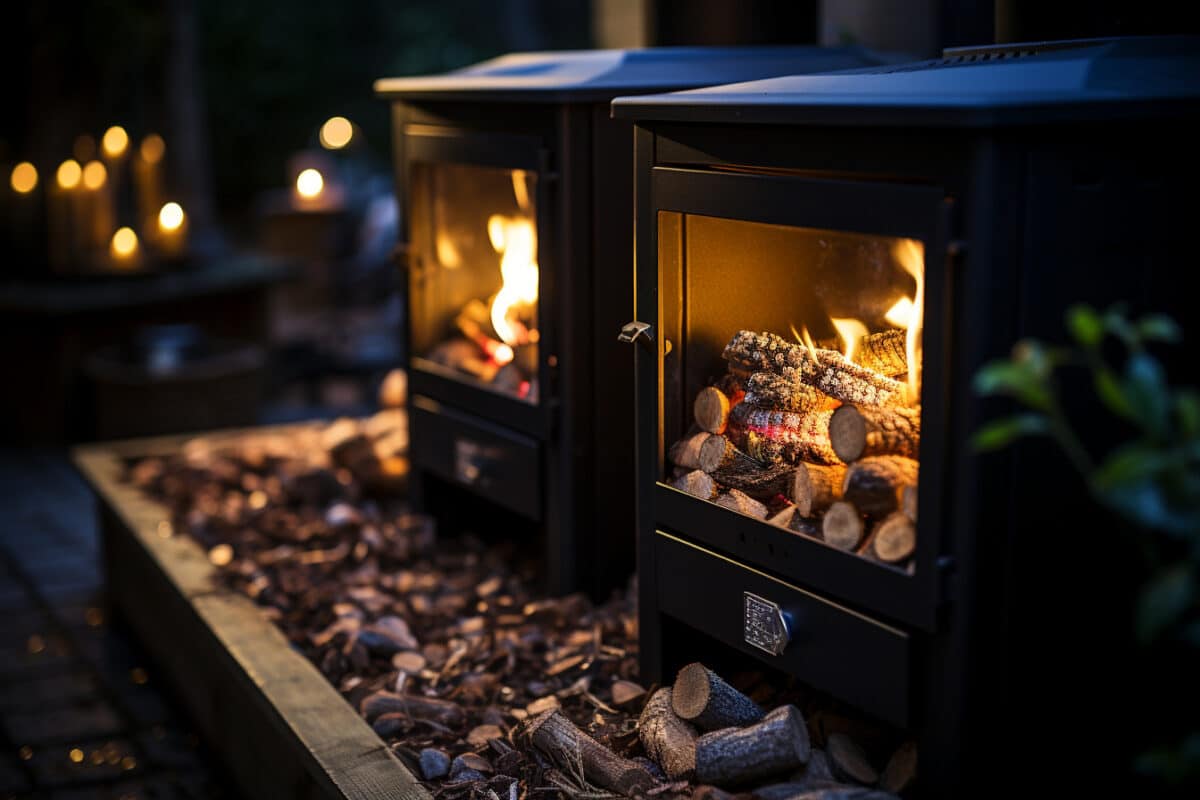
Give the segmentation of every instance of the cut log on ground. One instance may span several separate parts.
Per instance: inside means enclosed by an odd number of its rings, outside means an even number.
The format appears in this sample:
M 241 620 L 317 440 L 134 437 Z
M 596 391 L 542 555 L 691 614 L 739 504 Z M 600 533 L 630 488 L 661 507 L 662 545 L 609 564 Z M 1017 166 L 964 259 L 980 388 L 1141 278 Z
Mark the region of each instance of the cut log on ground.
M 878 786 L 882 789 L 897 794 L 903 792 L 915 781 L 917 773 L 918 754 L 916 742 L 909 741 L 901 745 L 893 754 L 889 760 L 880 778 Z
M 734 786 L 792 771 L 809 761 L 811 749 L 806 725 L 799 711 L 791 704 L 776 709 L 751 726 L 743 728 L 728 728 L 707 733 L 698 738 L 696 744 L 696 774 L 699 781 L 723 786 Z
M 822 520 L 822 537 L 825 542 L 842 550 L 853 551 L 859 546 L 864 534 L 864 521 L 858 510 L 852 503 L 844 501 L 836 501 L 827 509 Z
M 916 545 L 916 526 L 902 511 L 896 511 L 886 517 L 876 525 L 872 533 L 871 550 L 872 555 L 885 563 L 894 564 L 901 563 L 913 555 Z
M 694 662 L 681 669 L 677 675 L 672 692 L 672 708 L 680 718 L 705 730 L 748 725 L 763 719 L 764 713 L 761 708 L 749 698 L 728 684 L 719 676 L 700 663 Z
M 765 505 L 737 489 L 731 489 L 718 495 L 714 501 L 717 505 L 757 519 L 765 519 L 769 510 Z
M 659 764 L 670 780 L 692 780 L 695 772 L 695 741 L 698 734 L 694 727 L 680 718 L 673 710 L 671 701 L 672 689 L 668 687 L 657 690 L 646 704 L 638 721 L 638 734 L 647 754 Z
M 828 738 L 826 751 L 834 777 L 864 785 L 873 785 L 879 780 L 879 773 L 870 763 L 866 755 L 855 741 L 844 733 L 832 733 Z
M 672 481 L 671 485 L 675 488 L 705 500 L 712 500 L 717 496 L 719 488 L 711 476 L 701 470 L 696 469 Z
M 854 504 L 862 514 L 877 519 L 881 519 L 899 508 L 901 492 L 904 486 L 916 484 L 919 466 L 917 461 L 901 456 L 872 456 L 857 461 L 848 468 L 843 485 L 843 499 Z
M 828 426 L 832 411 L 817 411 L 805 414 L 769 409 L 758 409 L 743 403 L 733 410 L 727 434 L 748 455 L 761 462 L 798 464 L 804 462 L 823 464 L 841 463 L 830 444 Z
M 400 694 L 384 691 L 378 691 L 364 698 L 361 704 L 361 713 L 370 722 L 383 715 L 391 713 L 408 715 L 412 719 L 427 720 L 452 728 L 463 725 L 466 720 L 466 715 L 462 707 L 452 701 L 420 695 Z
M 846 468 L 841 465 L 827 465 L 807 463 L 801 463 L 795 470 L 789 495 L 790 499 L 794 502 L 801 515 L 808 517 L 825 510 L 835 501 L 841 497 Z
M 823 749 L 814 748 L 809 760 L 803 769 L 797 771 L 788 778 L 792 782 L 803 784 L 834 783 L 836 780 L 830 767 L 828 757 Z
M 577 727 L 558 710 L 550 710 L 532 719 L 524 727 L 523 734 L 531 743 L 569 774 L 581 769 L 588 780 L 598 786 L 626 796 L 648 789 L 655 783 L 653 776 L 646 770 L 632 761 L 621 757 L 597 742 Z
M 696 396 L 693 405 L 693 410 L 695 422 L 702 430 L 715 434 L 723 433 L 727 425 L 732 404 L 730 399 L 721 390 L 714 386 L 704 387 Z
M 906 374 L 908 370 L 906 348 L 907 331 L 897 329 L 869 334 L 859 339 L 856 350 L 854 360 L 862 366 L 887 377 L 894 378 Z
M 829 408 L 833 402 L 829 397 L 812 386 L 792 380 L 782 374 L 768 371 L 753 373 L 748 380 L 744 403 L 758 408 L 777 409 L 800 413 Z M 799 375 L 794 370 L 788 374 Z
M 917 459 L 919 450 L 920 428 L 920 408 L 901 406 L 890 407 L 845 405 L 834 411 L 830 419 L 829 436 L 833 450 L 842 461 L 850 463 L 865 457 L 879 455 L 899 455 Z
M 691 433 L 672 444 L 668 451 L 668 457 L 675 465 L 689 469 L 696 469 L 700 467 L 699 459 L 701 447 L 711 434 L 704 431 Z

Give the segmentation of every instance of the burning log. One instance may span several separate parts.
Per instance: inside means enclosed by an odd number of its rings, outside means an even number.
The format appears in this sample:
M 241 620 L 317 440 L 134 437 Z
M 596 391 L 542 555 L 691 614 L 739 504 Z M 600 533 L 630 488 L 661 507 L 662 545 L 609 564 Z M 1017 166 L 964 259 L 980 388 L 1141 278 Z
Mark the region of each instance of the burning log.
M 788 495 L 796 505 L 797 509 L 802 516 L 809 517 L 828 508 L 832 503 L 841 497 L 846 468 L 840 465 L 829 465 L 802 463 L 796 468 Z
M 803 414 L 784 411 L 758 409 L 743 403 L 735 408 L 731 415 L 730 435 L 736 445 L 741 445 L 745 453 L 760 461 L 771 463 L 801 463 L 836 464 L 840 461 L 830 445 L 828 422 L 832 412 L 820 411 Z
M 868 405 L 897 405 L 906 402 L 908 389 L 906 385 L 858 364 L 848 361 L 838 351 L 823 349 L 809 350 L 806 346 L 788 341 L 770 332 L 758 333 L 743 330 L 735 334 L 723 352 L 723 356 L 731 365 L 754 372 L 767 370 L 778 373 L 798 384 L 809 384 L 834 399 L 849 403 Z
M 896 564 L 903 562 L 915 552 L 916 542 L 916 527 L 912 520 L 900 510 L 889 515 L 877 524 L 872 533 L 870 553 L 884 563 Z
M 864 785 L 874 785 L 879 779 L 879 773 L 870 763 L 866 755 L 855 741 L 844 733 L 833 733 L 828 736 L 826 751 L 833 774 L 838 778 Z
M 711 474 L 724 470 L 732 471 L 736 470 L 749 471 L 761 469 L 763 465 L 739 450 L 729 438 L 721 435 L 712 435 L 701 446 L 698 462 L 699 468 Z
M 768 512 L 766 506 L 738 489 L 731 489 L 718 495 L 714 501 L 716 505 L 758 519 L 765 519 Z
M 678 717 L 672 708 L 672 689 L 668 687 L 657 690 L 644 707 L 637 726 L 639 737 L 648 755 L 661 766 L 668 778 L 672 780 L 691 780 L 695 773 L 695 742 L 697 735 L 695 728 Z
M 890 378 L 896 378 L 907 373 L 908 369 L 906 349 L 906 331 L 896 329 L 869 334 L 859 339 L 854 360 L 861 365 L 875 372 Z
M 831 398 L 810 385 L 774 372 L 764 371 L 752 374 L 748 381 L 744 402 L 757 408 L 776 409 L 801 413 L 829 408 L 832 402 Z M 788 369 L 786 374 L 798 377 L 795 370 Z
M 627 796 L 649 789 L 655 782 L 653 776 L 641 766 L 618 755 L 583 732 L 558 710 L 550 710 L 528 721 L 523 731 L 524 737 L 563 769 L 570 773 L 581 770 L 588 780 L 603 788 Z
M 850 463 L 864 457 L 889 454 L 917 458 L 920 436 L 920 407 L 890 407 L 845 405 L 834 411 L 830 419 L 829 436 L 833 450 L 842 461 Z
M 679 670 L 673 687 L 671 701 L 673 710 L 680 718 L 705 730 L 747 725 L 762 720 L 764 713 L 761 708 L 748 697 L 732 687 L 716 674 L 700 663 L 694 662 Z
M 901 492 L 904 486 L 916 484 L 919 464 L 915 460 L 901 456 L 886 455 L 868 457 L 855 462 L 847 470 L 843 486 L 843 498 L 850 502 L 864 515 L 878 519 L 886 516 L 899 508 Z
M 471 300 L 454 319 L 455 326 L 463 336 L 475 344 L 489 359 L 502 366 L 513 361 L 515 354 L 511 346 L 491 336 L 484 327 L 490 328 L 490 315 L 485 305 L 477 300 Z
M 668 450 L 668 457 L 675 465 L 688 469 L 696 469 L 700 467 L 700 451 L 703 444 L 712 434 L 702 431 L 691 434 L 675 442 Z
M 776 709 L 751 726 L 743 728 L 728 728 L 704 734 L 696 740 L 696 776 L 698 781 L 720 785 L 737 785 L 796 769 L 808 761 L 811 751 L 807 728 L 799 711 L 791 704 Z
M 711 476 L 700 470 L 694 470 L 678 478 L 671 483 L 673 487 L 704 500 L 711 500 L 717 495 L 719 488 Z
M 703 430 L 713 434 L 720 434 L 724 432 L 729 419 L 730 411 L 734 404 L 730 397 L 726 396 L 721 390 L 714 386 L 710 386 L 701 390 L 697 395 L 693 404 L 693 411 L 696 424 Z
M 864 523 L 861 515 L 852 503 L 844 501 L 837 501 L 832 504 L 825 513 L 822 522 L 822 537 L 825 542 L 842 550 L 851 551 L 855 550 L 862 540 L 864 531 Z
M 829 396 L 846 403 L 860 405 L 887 406 L 904 404 L 907 400 L 908 392 L 907 385 L 847 360 L 839 352 L 828 350 L 817 350 L 819 363 L 812 380 L 813 385 Z

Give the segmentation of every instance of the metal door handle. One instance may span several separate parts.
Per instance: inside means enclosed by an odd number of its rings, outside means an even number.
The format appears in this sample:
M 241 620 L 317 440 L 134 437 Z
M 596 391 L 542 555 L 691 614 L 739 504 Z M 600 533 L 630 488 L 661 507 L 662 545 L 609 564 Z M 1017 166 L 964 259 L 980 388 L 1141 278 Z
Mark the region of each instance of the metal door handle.
M 632 321 L 623 326 L 618 336 L 618 341 L 624 343 L 630 344 L 639 342 L 644 345 L 648 346 L 652 344 L 653 340 L 653 327 L 649 324 L 638 321 Z

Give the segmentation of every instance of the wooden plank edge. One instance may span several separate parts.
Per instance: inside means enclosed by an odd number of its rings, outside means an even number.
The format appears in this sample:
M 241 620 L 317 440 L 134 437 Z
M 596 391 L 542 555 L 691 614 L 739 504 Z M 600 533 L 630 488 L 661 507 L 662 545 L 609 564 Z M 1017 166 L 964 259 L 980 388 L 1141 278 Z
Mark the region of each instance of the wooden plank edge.
M 191 437 L 161 437 L 154 439 L 121 442 L 115 446 L 91 445 L 73 449 L 72 459 L 101 501 L 110 594 L 147 648 L 165 666 L 214 747 L 223 755 L 240 782 L 257 793 L 304 795 L 356 798 L 397 797 L 406 800 L 431 800 L 431 795 L 319 672 L 246 597 L 214 584 L 214 571 L 201 547 L 183 535 L 160 536 L 159 523 L 170 518 L 168 510 L 121 480 L 121 458 L 164 451 L 173 441 L 179 444 Z M 275 743 L 260 740 L 263 734 L 279 737 L 287 753 L 270 753 Z M 299 761 L 309 780 L 286 772 Z M 215 670 L 233 678 L 232 685 L 221 686 Z M 205 671 L 203 661 L 216 662 L 222 669 Z M 258 719 L 244 715 L 248 703 Z M 301 788 L 296 780 L 313 784 Z M 200 685 L 214 679 L 218 685 Z

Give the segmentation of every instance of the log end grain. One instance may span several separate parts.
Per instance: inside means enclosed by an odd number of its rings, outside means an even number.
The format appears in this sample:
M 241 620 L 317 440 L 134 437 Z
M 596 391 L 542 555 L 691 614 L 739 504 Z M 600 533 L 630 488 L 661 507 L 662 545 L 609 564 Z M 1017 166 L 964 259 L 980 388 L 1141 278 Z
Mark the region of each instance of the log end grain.
M 720 434 L 724 432 L 728 422 L 731 405 L 730 398 L 715 386 L 709 386 L 701 390 L 697 395 L 693 404 L 693 411 L 696 424 L 703 430 L 713 434 Z
M 894 564 L 902 562 L 914 554 L 916 546 L 916 526 L 908 516 L 898 511 L 885 518 L 876 526 L 872 539 L 872 551 L 874 556 L 885 563 Z
M 864 522 L 856 507 L 851 503 L 844 501 L 839 501 L 832 504 L 825 514 L 822 521 L 822 537 L 826 543 L 843 550 L 852 551 L 856 549 L 862 540 L 864 531 Z
M 764 714 L 758 705 L 699 662 L 694 662 L 681 669 L 676 678 L 672 694 L 672 708 L 679 717 L 706 730 L 751 724 L 763 718 Z

